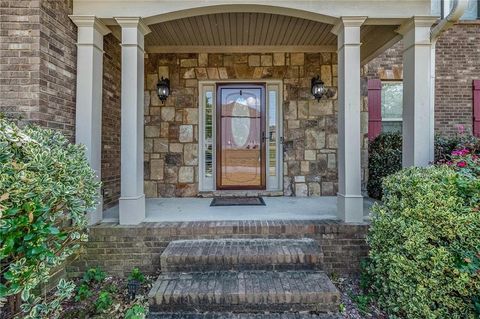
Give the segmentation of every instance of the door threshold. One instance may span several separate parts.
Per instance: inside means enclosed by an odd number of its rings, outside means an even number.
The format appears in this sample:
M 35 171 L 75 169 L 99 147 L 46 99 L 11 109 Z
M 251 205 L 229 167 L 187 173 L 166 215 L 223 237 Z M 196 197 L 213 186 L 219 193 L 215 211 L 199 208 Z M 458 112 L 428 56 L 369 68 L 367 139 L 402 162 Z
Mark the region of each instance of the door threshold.
M 218 190 L 214 191 L 203 191 L 199 192 L 198 197 L 206 198 L 221 197 L 256 197 L 260 196 L 269 197 L 280 197 L 284 196 L 283 191 L 278 191 L 256 190 Z

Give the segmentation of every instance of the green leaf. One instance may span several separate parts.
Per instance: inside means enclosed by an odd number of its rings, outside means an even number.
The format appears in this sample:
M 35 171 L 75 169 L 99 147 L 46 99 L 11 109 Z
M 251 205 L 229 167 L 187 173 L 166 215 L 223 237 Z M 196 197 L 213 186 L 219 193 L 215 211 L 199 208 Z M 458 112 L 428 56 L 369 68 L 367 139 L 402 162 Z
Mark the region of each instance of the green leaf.
M 51 226 L 47 228 L 49 229 L 48 230 L 50 234 L 55 235 L 60 233 L 59 229 L 56 227 Z

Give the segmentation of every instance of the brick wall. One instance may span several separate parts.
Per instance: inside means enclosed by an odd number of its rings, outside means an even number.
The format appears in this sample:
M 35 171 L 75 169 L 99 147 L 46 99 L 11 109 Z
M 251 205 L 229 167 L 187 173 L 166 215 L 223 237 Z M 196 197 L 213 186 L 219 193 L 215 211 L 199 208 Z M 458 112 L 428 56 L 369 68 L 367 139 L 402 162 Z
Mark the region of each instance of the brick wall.
M 467 130 L 472 131 L 472 125 L 473 108 L 472 99 L 472 81 L 480 79 L 480 21 L 476 20 L 469 23 L 463 22 L 446 31 L 439 39 L 436 46 L 436 86 L 435 109 L 435 123 L 437 132 L 446 135 L 453 135 L 458 132 L 458 125 L 463 125 Z
M 2 11 L 0 24 L 0 90 L 2 97 L 0 104 L 0 111 L 14 117 L 20 118 L 22 122 L 33 122 L 43 126 L 60 130 L 73 139 L 75 114 L 76 56 L 76 28 L 68 17 L 72 10 L 73 0 L 59 1 L 52 0 L 32 1 L 13 1 L 2 1 L 0 7 Z
M 121 159 L 120 146 L 120 139 L 121 133 L 120 129 L 121 119 L 121 103 L 120 99 L 121 91 L 121 48 L 120 43 L 112 34 L 108 34 L 104 39 L 103 81 L 103 97 L 102 120 L 102 161 L 101 165 L 103 188 L 103 199 L 104 209 L 108 208 L 118 203 L 120 195 L 120 164 Z
M 13 0 L 0 2 L 0 112 L 17 118 L 22 117 L 22 121 L 28 121 L 35 117 L 32 115 L 39 112 L 39 101 L 40 79 L 39 73 L 40 65 L 40 10 L 39 1 L 20 1 Z
M 480 21 L 470 21 L 456 24 L 441 35 L 436 44 L 436 77 L 435 116 L 435 132 L 444 135 L 455 135 L 458 131 L 458 125 L 462 125 L 470 132 L 472 128 L 472 81 L 480 78 Z M 363 71 L 364 77 L 362 94 L 366 96 L 366 79 L 394 80 L 403 80 L 403 70 L 402 55 L 403 45 L 401 41 L 366 65 Z
M 119 227 L 113 224 L 104 224 L 91 227 L 89 235 L 89 240 L 85 245 L 81 254 L 67 266 L 67 273 L 72 276 L 81 276 L 86 269 L 98 266 L 106 270 L 109 274 L 123 276 L 128 275 L 134 267 L 139 267 L 141 271 L 147 274 L 156 274 L 160 268 L 160 255 L 171 240 L 191 239 L 246 238 L 312 238 L 318 241 L 323 251 L 324 257 L 324 270 L 328 273 L 344 274 L 349 273 L 358 273 L 360 269 L 360 261 L 368 255 L 368 248 L 366 240 L 368 224 L 346 224 L 333 221 L 296 221 L 278 220 L 276 221 L 241 221 L 152 223 L 126 227 Z
M 258 81 L 269 79 L 283 79 L 284 89 L 283 105 L 285 142 L 284 149 L 284 195 L 302 196 L 335 195 L 337 191 L 337 97 L 317 102 L 313 99 L 310 92 L 310 79 L 318 73 L 328 87 L 337 87 L 337 57 L 335 53 L 321 53 L 315 54 L 293 53 L 253 54 L 149 54 L 146 61 L 145 124 L 145 192 L 148 197 L 196 196 L 198 191 L 198 80 L 216 80 L 221 81 L 243 79 Z M 156 84 L 160 76 L 169 77 L 172 93 L 163 106 L 159 100 L 156 91 Z M 366 132 L 366 113 L 362 113 L 363 127 Z

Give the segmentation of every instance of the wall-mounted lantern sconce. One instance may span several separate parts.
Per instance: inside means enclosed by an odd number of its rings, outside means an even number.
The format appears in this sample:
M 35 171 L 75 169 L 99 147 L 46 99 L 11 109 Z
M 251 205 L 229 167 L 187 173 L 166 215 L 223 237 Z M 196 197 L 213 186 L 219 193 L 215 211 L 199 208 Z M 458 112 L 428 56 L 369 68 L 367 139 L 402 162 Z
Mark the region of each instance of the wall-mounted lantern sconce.
M 162 104 L 164 104 L 164 103 L 170 94 L 170 82 L 168 78 L 163 78 L 162 76 L 157 85 L 157 93 Z
M 334 92 L 330 89 L 325 88 L 324 84 L 325 83 L 321 80 L 319 75 L 316 75 L 318 76 L 312 78 L 311 81 L 311 92 L 314 97 L 317 101 L 324 97 L 329 98 L 333 96 Z

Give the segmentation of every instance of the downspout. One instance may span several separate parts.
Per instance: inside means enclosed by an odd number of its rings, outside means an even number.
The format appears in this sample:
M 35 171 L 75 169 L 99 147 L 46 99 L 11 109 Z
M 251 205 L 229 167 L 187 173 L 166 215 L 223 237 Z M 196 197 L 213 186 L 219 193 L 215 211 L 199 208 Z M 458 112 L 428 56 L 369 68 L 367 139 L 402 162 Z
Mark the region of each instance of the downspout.
M 430 127 L 434 128 L 435 91 L 436 79 L 436 43 L 439 36 L 446 30 L 456 23 L 463 15 L 468 4 L 467 1 L 469 0 L 453 0 L 453 4 L 452 9 L 448 15 L 443 19 L 432 29 L 430 33 L 431 47 L 431 68 L 430 103 L 430 107 L 432 111 L 430 119 Z M 434 159 L 434 154 L 430 154 L 430 158 Z M 434 129 L 432 129 L 430 134 L 434 135 Z M 434 141 L 434 136 L 431 136 L 431 141 Z

